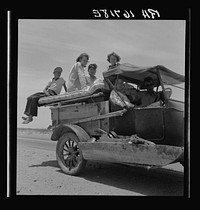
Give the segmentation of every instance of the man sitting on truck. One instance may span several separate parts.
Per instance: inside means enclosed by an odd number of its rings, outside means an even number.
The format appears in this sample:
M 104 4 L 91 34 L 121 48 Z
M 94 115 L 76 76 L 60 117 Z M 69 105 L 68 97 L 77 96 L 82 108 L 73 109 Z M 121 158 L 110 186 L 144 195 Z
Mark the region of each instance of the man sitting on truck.
M 162 91 L 160 92 L 155 92 L 154 89 L 154 80 L 150 77 L 146 77 L 144 80 L 144 85 L 146 89 L 145 91 L 139 91 L 137 95 L 137 98 L 135 102 L 136 104 L 143 107 L 143 106 L 147 106 L 160 100 L 164 100 L 163 92 Z
M 144 107 L 159 101 L 161 100 L 164 101 L 164 99 L 163 92 L 155 92 L 154 89 L 154 80 L 150 77 L 146 77 L 144 80 L 144 85 L 146 89 L 145 91 L 141 91 L 137 90 L 132 86 L 130 85 L 126 85 L 122 79 L 118 79 L 116 83 L 116 90 L 120 91 L 124 96 L 126 98 L 133 104 L 137 106 Z

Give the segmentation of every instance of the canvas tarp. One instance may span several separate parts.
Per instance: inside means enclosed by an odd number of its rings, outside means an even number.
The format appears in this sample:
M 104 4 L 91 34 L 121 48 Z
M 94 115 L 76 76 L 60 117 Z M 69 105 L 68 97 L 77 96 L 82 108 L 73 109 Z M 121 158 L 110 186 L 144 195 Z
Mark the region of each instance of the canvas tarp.
M 185 77 L 184 76 L 174 72 L 161 65 L 159 65 L 151 67 L 146 67 L 138 66 L 126 63 L 122 64 L 121 64 L 114 68 L 104 72 L 103 73 L 104 78 L 108 78 L 113 76 L 116 75 L 120 75 L 120 77 L 122 77 L 126 80 L 130 82 L 132 82 L 139 85 L 142 85 L 143 82 L 145 77 L 152 77 L 155 83 L 155 85 L 160 85 L 160 80 L 158 76 L 158 71 L 159 71 L 162 81 L 169 84 L 179 84 L 185 81 Z

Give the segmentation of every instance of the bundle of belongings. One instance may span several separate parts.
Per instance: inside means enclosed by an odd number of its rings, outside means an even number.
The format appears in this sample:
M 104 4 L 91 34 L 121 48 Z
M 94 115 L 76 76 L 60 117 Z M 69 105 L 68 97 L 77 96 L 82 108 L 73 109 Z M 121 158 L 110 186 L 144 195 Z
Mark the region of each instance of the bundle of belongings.
M 86 86 L 88 87 L 82 90 L 78 90 L 70 92 L 66 92 L 62 94 L 53 96 L 48 96 L 40 98 L 38 103 L 40 107 L 41 106 L 46 105 L 58 102 L 70 100 L 83 97 L 85 96 L 89 96 L 97 92 L 102 91 L 107 91 L 109 90 L 107 85 L 106 84 L 104 80 L 98 79 L 90 86 Z
M 110 101 L 113 103 L 122 107 L 134 107 L 134 104 L 131 104 L 130 101 L 126 95 L 118 91 L 113 89 L 111 92 L 110 97 Z

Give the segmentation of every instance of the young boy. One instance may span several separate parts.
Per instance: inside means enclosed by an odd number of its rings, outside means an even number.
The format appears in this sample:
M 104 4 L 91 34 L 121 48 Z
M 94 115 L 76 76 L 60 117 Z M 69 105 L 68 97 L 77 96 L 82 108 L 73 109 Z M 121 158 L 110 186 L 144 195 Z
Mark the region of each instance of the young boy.
M 94 62 L 94 64 L 91 64 L 88 66 L 88 70 L 89 76 L 86 76 L 87 83 L 90 87 L 92 85 L 97 78 L 95 75 L 96 73 L 97 66 Z
M 24 117 L 21 118 L 24 120 L 22 123 L 25 124 L 27 124 L 33 120 L 33 116 L 37 116 L 38 110 L 38 102 L 41 97 L 57 95 L 60 94 L 62 87 L 62 85 L 67 93 L 66 83 L 65 85 L 65 83 L 66 81 L 61 77 L 62 69 L 61 67 L 56 67 L 53 72 L 54 76 L 52 80 L 50 81 L 44 89 L 43 92 L 39 92 L 32 95 L 27 98 L 27 102 L 24 114 L 28 116 Z

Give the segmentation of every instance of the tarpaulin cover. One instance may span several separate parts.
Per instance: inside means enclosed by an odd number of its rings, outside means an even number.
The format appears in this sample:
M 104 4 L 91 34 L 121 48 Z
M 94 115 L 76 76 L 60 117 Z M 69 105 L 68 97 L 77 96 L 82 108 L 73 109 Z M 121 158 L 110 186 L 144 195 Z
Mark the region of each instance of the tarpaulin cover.
M 114 68 L 104 72 L 103 73 L 104 78 L 108 78 L 113 76 L 116 75 L 120 75 L 120 77 L 122 77 L 126 80 L 130 82 L 134 83 L 138 85 L 142 85 L 143 82 L 145 77 L 152 77 L 155 83 L 155 85 L 160 85 L 160 81 L 158 75 L 158 73 L 159 71 L 162 81 L 168 84 L 179 84 L 185 81 L 185 77 L 184 76 L 174 72 L 161 65 L 159 65 L 151 67 L 146 67 L 138 66 L 126 63 L 123 64 L 121 64 Z

